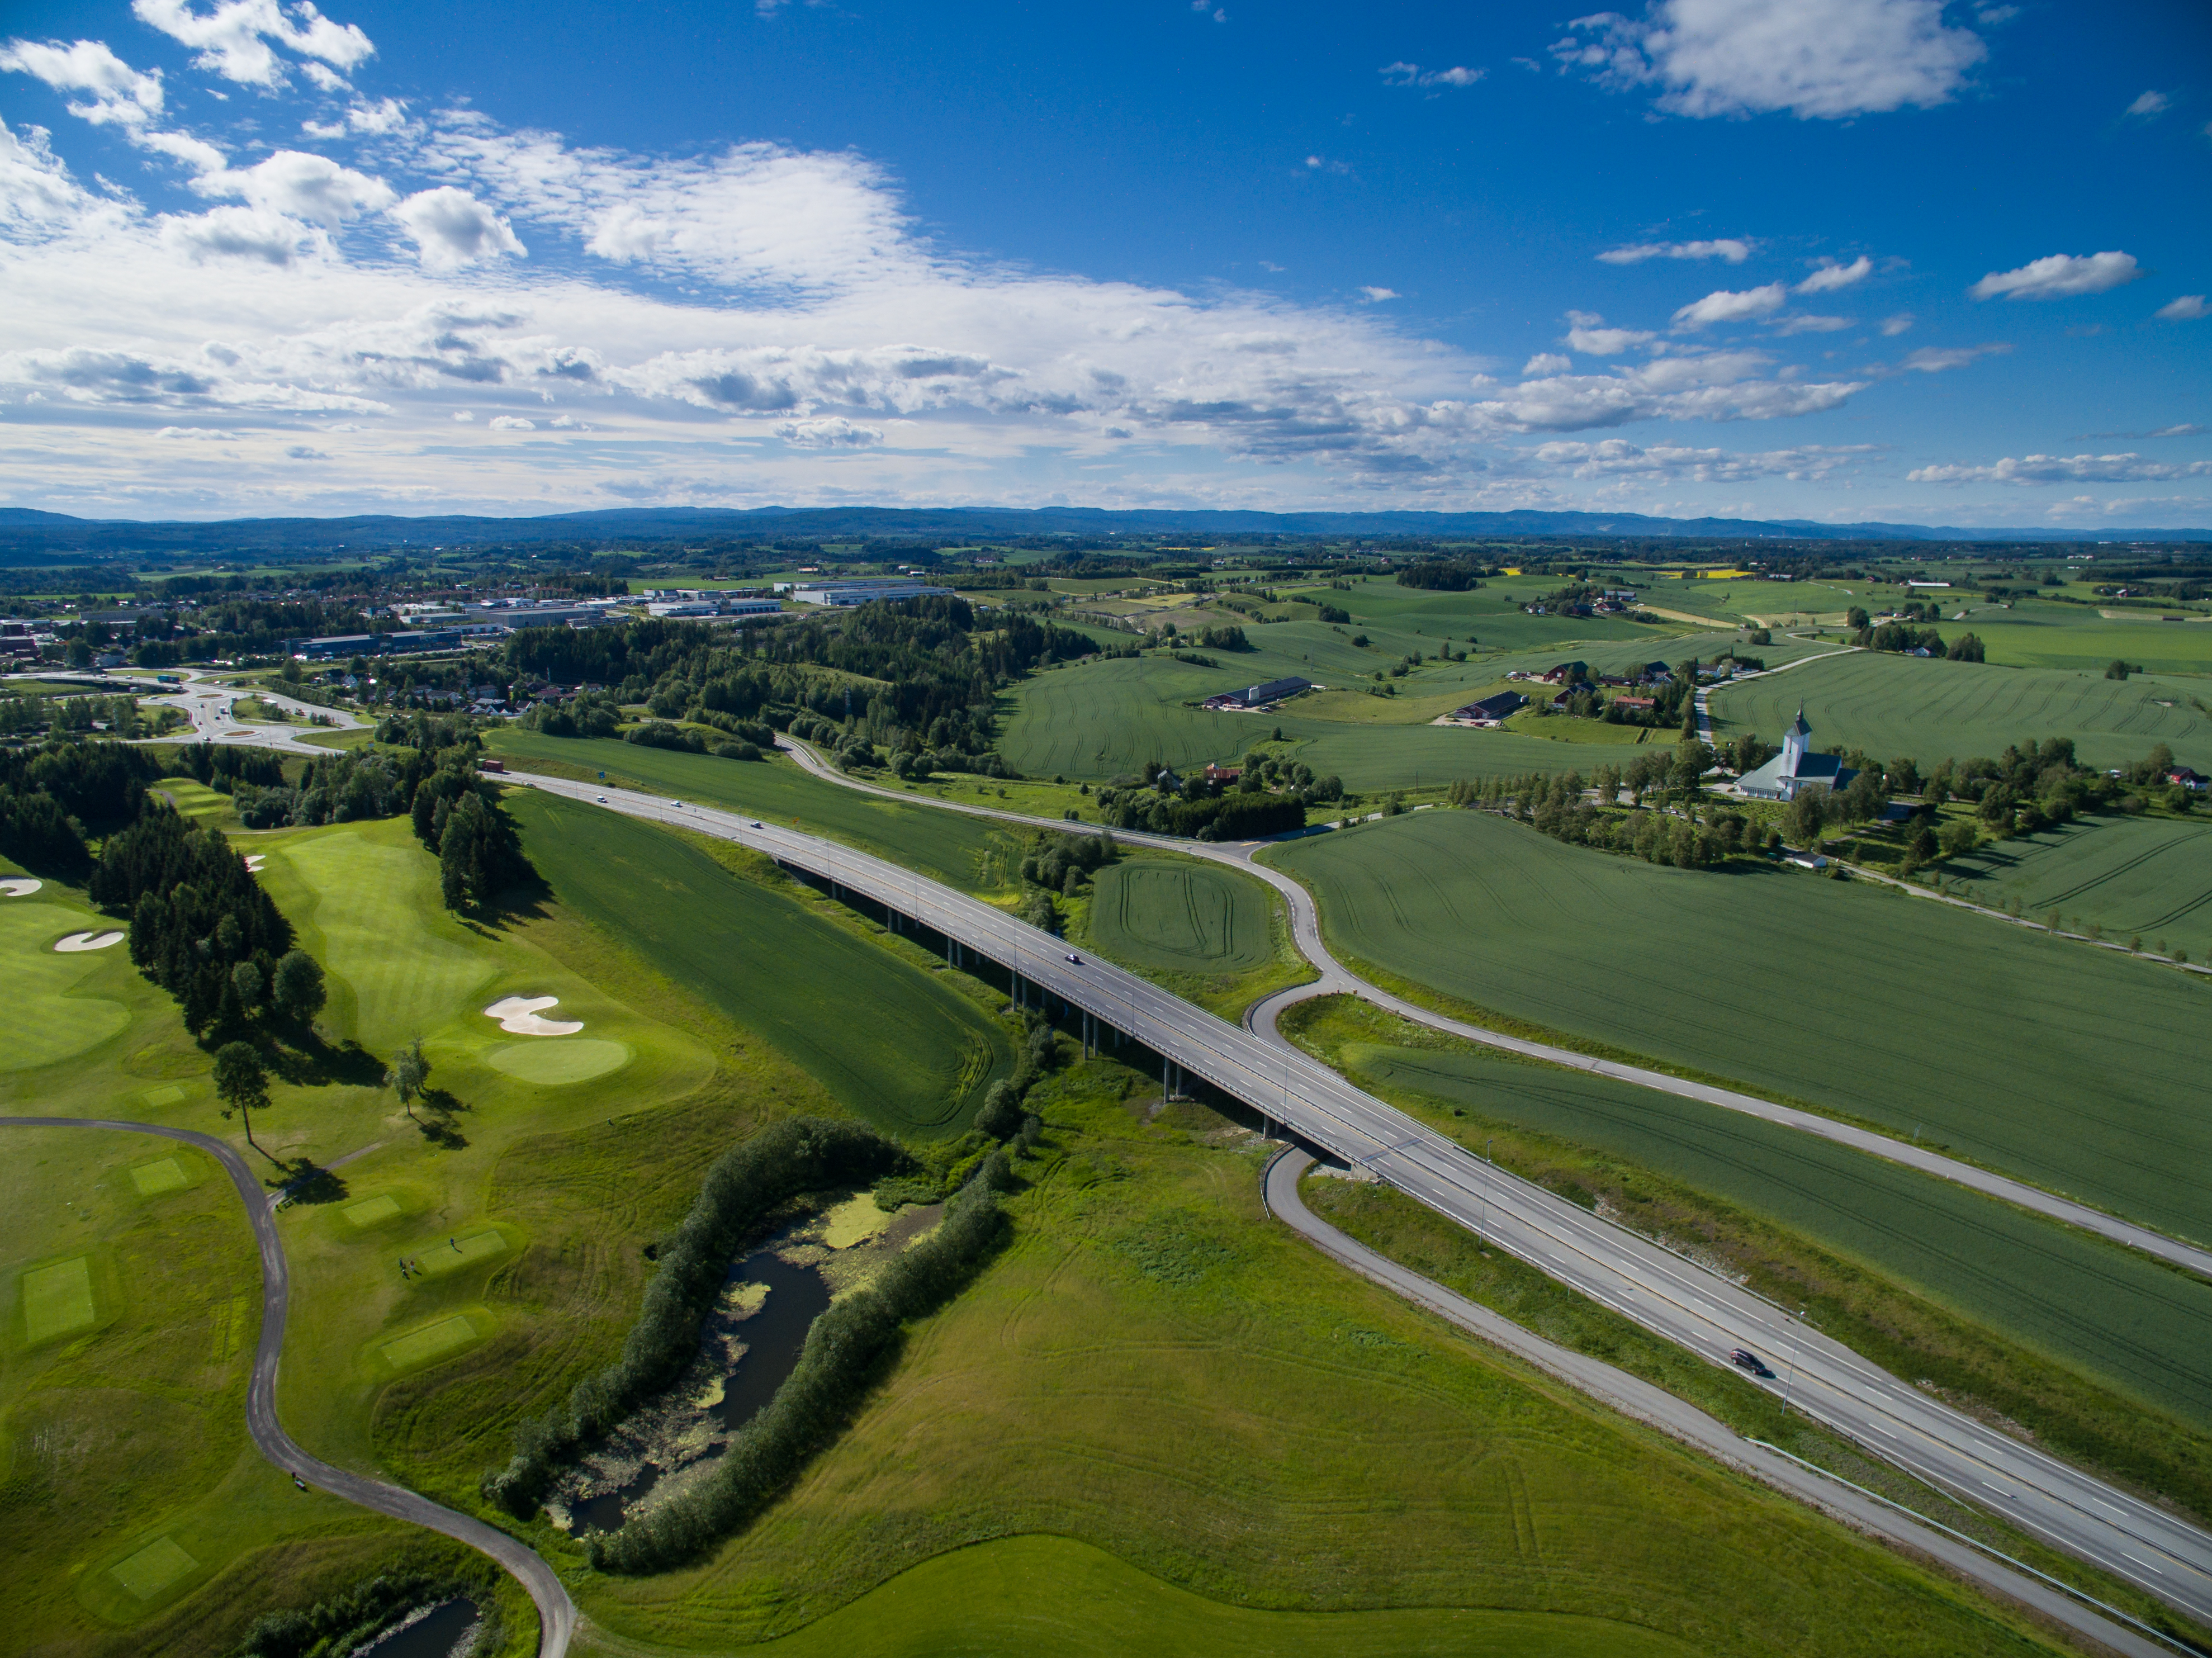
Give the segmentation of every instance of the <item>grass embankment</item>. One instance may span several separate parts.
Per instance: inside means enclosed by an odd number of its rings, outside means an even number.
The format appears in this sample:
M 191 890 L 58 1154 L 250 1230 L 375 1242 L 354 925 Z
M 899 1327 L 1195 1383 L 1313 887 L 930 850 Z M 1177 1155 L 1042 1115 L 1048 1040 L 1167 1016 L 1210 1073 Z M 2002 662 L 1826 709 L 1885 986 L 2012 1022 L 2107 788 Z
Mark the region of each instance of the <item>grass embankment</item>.
M 261 1610 L 316 1595 L 368 1571 L 419 1533 L 319 1492 L 302 1492 L 260 1456 L 246 1433 L 244 1398 L 260 1320 L 260 1272 L 248 1224 L 230 1181 L 211 1157 L 172 1141 L 105 1131 L 0 1129 L 0 1537 L 11 1650 L 210 1656 L 224 1650 Z
M 2208 988 L 2172 970 L 2052 940 L 1869 884 L 1823 880 L 1761 865 L 1688 872 L 1568 846 L 1486 813 L 1437 811 L 1399 817 L 1284 847 L 1269 859 L 1313 887 L 1330 946 L 1432 1005 L 1481 1022 L 1498 1016 L 1574 1044 L 1656 1062 L 1872 1124 L 2186 1237 L 2212 1238 L 2212 1196 L 2192 1175 L 2212 1160 L 2212 1115 L 2176 1107 L 2198 1094 L 2196 1052 Z
M 579 779 L 637 787 L 799 826 L 915 869 L 938 881 L 972 893 L 998 892 L 1012 883 L 1021 858 L 1021 831 L 964 815 L 875 797 L 815 777 L 788 760 L 746 762 L 629 744 L 615 739 L 564 739 L 507 728 L 492 734 L 490 750 L 523 768 Z M 992 796 L 978 804 L 1006 805 Z
M 1989 1546 L 2202 1649 L 2212 1634 L 2133 1584 L 2057 1551 L 1989 1511 L 1957 1502 L 1812 1423 L 1731 1371 L 1704 1363 L 1600 1304 L 1581 1297 L 1507 1254 L 1486 1248 L 1471 1233 L 1395 1188 L 1314 1175 L 1301 1183 L 1304 1199 L 1313 1212 L 1369 1247 L 1562 1346 L 1601 1359 L 1683 1398 L 1746 1436 L 1762 1440 Z
M 1005 1034 L 969 1000 L 862 938 L 815 915 L 794 884 L 778 880 L 784 891 L 734 876 L 706 852 L 651 825 L 586 804 L 538 792 L 516 793 L 509 801 L 532 854 L 557 901 L 626 943 L 659 971 L 775 1047 L 814 1076 L 848 1109 L 895 1133 L 933 1135 L 964 1129 L 991 1081 L 1012 1068 L 1012 1048 Z M 774 865 L 754 859 L 773 879 Z
M 1121 862 L 1097 870 L 1087 900 L 1072 908 L 1066 932 L 1070 940 L 1153 981 L 1233 1023 L 1253 1001 L 1314 975 L 1294 946 L 1282 902 L 1258 879 L 1218 865 L 1176 857 L 1125 853 Z
M 2118 943 L 2139 938 L 2144 947 L 2165 954 L 2185 949 L 2191 961 L 2212 960 L 2212 823 L 2176 817 L 2087 817 L 2022 836 L 1985 844 L 1972 853 L 1944 860 L 1940 872 L 1945 888 L 1993 908 L 2017 904 L 2020 914 L 2040 920 L 2057 911 L 2069 931 L 2096 932 Z
M 1045 1156 L 1007 1202 L 1013 1229 L 1007 1249 L 955 1303 L 913 1328 L 902 1355 L 846 1435 L 757 1522 L 700 1565 L 649 1580 L 580 1579 L 580 1602 L 611 1639 L 714 1651 L 825 1621 L 795 1651 L 847 1637 L 870 1650 L 929 1650 L 957 1594 L 964 1650 L 1025 1651 L 1090 1614 L 1102 1586 L 1129 1591 L 1094 1637 L 1139 1649 L 1212 1650 L 1215 1638 L 1296 1652 L 1354 1638 L 1371 1650 L 1642 1650 L 1655 1637 L 1705 1652 L 1885 1653 L 2021 1650 L 2031 1646 L 2007 1614 L 1588 1403 L 1342 1271 L 1261 1216 L 1256 1180 L 1266 1154 L 1249 1137 L 1193 1108 L 1152 1117 L 1148 1078 L 1097 1060 L 1031 1095 L 1048 1126 Z M 1007 1561 L 1065 1565 L 1061 1581 L 1004 1570 Z M 1110 1554 L 1151 1585 L 1076 1552 Z
M 2160 742 L 2169 745 L 2179 762 L 2212 770 L 2212 718 L 2194 704 L 2208 692 L 2202 679 L 2143 676 L 2109 681 L 2097 672 L 2005 667 L 1862 651 L 1719 689 L 1707 699 L 1717 739 L 1724 744 L 1747 731 L 1775 743 L 1802 703 L 1818 747 L 1857 747 L 1882 760 L 1911 756 L 1926 771 L 1945 757 L 1996 756 L 2010 744 L 2053 737 L 2071 738 L 2082 763 L 2103 768 L 2139 761 Z
M 1429 1125 L 1520 1174 L 1712 1264 L 1778 1303 L 1809 1305 L 1818 1327 L 1898 1376 L 1932 1383 L 1988 1419 L 2023 1423 L 2046 1447 L 2212 1515 L 2212 1388 L 2200 1357 L 2212 1344 L 2212 1287 L 2114 1246 L 1953 1185 L 1779 1126 L 1565 1068 L 1513 1061 L 1343 997 L 1296 1006 L 1282 1023 L 1310 1051 Z

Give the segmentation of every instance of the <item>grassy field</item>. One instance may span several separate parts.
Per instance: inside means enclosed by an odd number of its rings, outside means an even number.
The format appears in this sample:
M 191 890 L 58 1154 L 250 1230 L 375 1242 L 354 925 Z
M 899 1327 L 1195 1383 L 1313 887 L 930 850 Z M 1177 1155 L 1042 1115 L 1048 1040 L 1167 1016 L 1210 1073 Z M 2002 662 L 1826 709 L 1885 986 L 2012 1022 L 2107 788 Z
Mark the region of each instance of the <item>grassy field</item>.
M 2116 658 L 2162 674 L 2212 674 L 2212 624 L 2196 613 L 2186 622 L 2161 621 L 2160 616 L 2185 614 L 2184 606 L 2149 610 L 2100 604 L 2093 594 L 2083 604 L 2055 604 L 2035 599 L 2017 601 L 2008 606 L 1978 602 L 1946 609 L 1945 637 L 1950 637 L 1952 629 L 1973 632 L 1984 641 L 1989 661 L 2006 665 L 2100 674 Z M 1958 609 L 1965 610 L 1964 621 L 1948 621 Z
M 628 744 L 616 739 L 561 739 L 505 727 L 491 735 L 490 750 L 526 768 L 548 768 L 555 774 L 590 778 L 603 771 L 610 782 L 633 784 L 662 793 L 792 823 L 913 867 L 939 881 L 971 892 L 995 890 L 1006 884 L 1007 853 L 1018 844 L 1012 832 L 960 814 L 902 805 L 815 778 L 790 762 L 745 762 Z
M 2033 1354 L 2087 1377 L 2110 1396 L 2100 1413 L 2109 1427 L 2148 1407 L 2196 1433 L 2206 1495 L 2212 1497 L 2212 1382 L 2200 1359 L 2212 1346 L 2212 1285 L 1951 1184 L 1783 1127 L 1587 1073 L 1497 1059 L 1462 1042 L 1374 1040 L 1351 1014 L 1316 1011 L 1307 1021 L 1338 1037 L 1330 1054 L 1364 1084 L 1395 1101 L 1419 1096 L 1425 1119 L 1480 1146 L 1481 1134 L 1502 1126 L 1595 1151 L 1615 1167 L 1653 1175 L 1795 1236 Z M 1897 1341 L 1909 1319 L 1892 1309 L 1875 1309 L 1841 1339 L 1915 1377 L 1952 1358 L 1962 1339 L 1955 1331 L 1917 1331 L 1918 1341 Z M 2002 1385 L 2032 1398 L 2034 1364 L 1979 1363 Z M 1623 1200 L 1631 1224 L 1656 1230 L 1631 1198 Z M 1778 1280 L 1759 1287 L 1778 1298 L 1803 1285 Z M 1848 1292 L 1824 1297 L 1847 1317 Z M 1732 1270 L 1755 1264 L 1730 1255 Z
M 1144 859 L 1110 865 L 1097 872 L 1089 917 L 1092 940 L 1101 950 L 1117 959 L 1175 971 L 1203 974 L 1233 972 L 1259 966 L 1272 959 L 1272 920 L 1266 890 L 1255 881 L 1208 865 Z
M 1294 747 L 1292 756 L 1357 791 L 1443 785 L 1462 776 L 1569 769 L 1579 757 L 1568 746 L 1500 732 L 1315 719 L 1302 715 L 1295 701 L 1279 714 L 1229 714 L 1182 705 L 1262 677 L 1250 656 L 1237 656 L 1235 669 L 1206 670 L 1164 658 L 1120 659 L 1060 669 L 1028 680 L 1018 689 L 1000 747 L 1009 764 L 1025 773 L 1097 780 L 1138 771 L 1156 758 L 1181 770 L 1235 760 L 1279 727 Z M 1401 682 L 1399 700 L 1432 719 L 1446 693 L 1456 707 L 1458 686 L 1439 672 Z M 1474 686 L 1488 683 L 1494 671 L 1471 663 L 1453 667 Z
M 52 946 L 67 934 L 113 926 L 111 919 L 79 905 L 77 893 L 50 880 L 40 892 L 23 898 L 0 898 L 0 994 L 5 995 L 9 1015 L 0 1028 L 0 1072 L 27 1072 L 68 1060 L 118 1038 L 130 1024 L 131 999 L 117 999 L 118 980 L 135 978 L 124 944 L 102 951 L 57 953 Z
M 2088 817 L 2023 836 L 1986 844 L 1972 853 L 1944 862 L 1945 882 L 1980 903 L 2002 907 L 2016 901 L 2026 914 L 2041 918 L 2057 910 L 2075 932 L 2094 926 L 2121 943 L 2139 936 L 2148 948 L 2186 950 L 2192 961 L 2212 959 L 2212 823 L 2160 817 Z
M 1011 1242 L 975 1284 L 912 1332 L 898 1360 L 847 1431 L 760 1520 L 700 1565 L 648 1580 L 579 1579 L 580 1601 L 615 1651 L 629 1642 L 719 1652 L 844 1612 L 796 1649 L 1004 1651 L 1070 1649 L 1054 1634 L 1103 1586 L 1122 1603 L 1101 1628 L 1169 1651 L 1238 1650 L 1240 1644 L 1297 1652 L 1313 1623 L 1255 1614 L 1328 1613 L 1350 1649 L 1453 1649 L 1633 1650 L 1653 1637 L 1711 1653 L 2010 1652 L 2027 1644 L 2003 1613 L 1577 1397 L 1340 1270 L 1261 1215 L 1253 1142 L 1205 1112 L 1148 1114 L 1148 1079 L 1097 1061 L 1033 1095 L 1048 1125 L 1046 1155 L 1011 1201 Z M 1008 1571 L 963 1551 L 976 1544 L 1056 1572 Z M 951 1646 L 932 1642 L 950 1597 L 962 1621 Z M 1562 1612 L 1588 1622 L 1516 1626 L 1512 1619 Z M 905 1576 L 918 1564 L 951 1553 L 938 1572 Z M 1443 1617 L 1468 1609 L 1454 1642 Z
M 2166 743 L 2181 762 L 2212 770 L 2212 718 L 2191 702 L 2207 691 L 2202 683 L 2146 676 L 2116 682 L 2092 674 L 1949 662 L 1858 651 L 1776 676 L 1721 689 L 1707 699 L 1717 735 L 1723 741 L 1747 731 L 1775 742 L 1802 702 L 1817 747 L 1856 746 L 1882 758 L 1912 756 L 1926 769 L 1944 757 L 1995 756 L 2010 744 L 2055 736 L 2073 738 L 2084 764 L 2111 768 L 2140 759 L 2159 743 Z
M 1009 1039 L 969 1001 L 850 933 L 811 915 L 800 900 L 733 876 L 703 852 L 653 826 L 585 804 L 533 791 L 510 797 L 529 852 L 558 900 L 794 1060 L 849 1109 L 895 1133 L 931 1134 L 964 1129 L 990 1080 L 1012 1067 Z
M 2187 1237 L 2212 1238 L 2212 1197 L 2190 1173 L 2212 1158 L 2212 1117 L 2198 1108 L 2195 1032 L 2203 1022 L 2206 987 L 2181 974 L 2049 939 L 1863 884 L 1825 881 L 1759 865 L 1717 872 L 1676 871 L 1567 846 L 1486 813 L 1439 811 L 1405 816 L 1283 847 L 1269 859 L 1314 887 L 1332 948 L 1444 999 L 1869 1121 Z
M 1170 1658 L 1510 1658 L 1537 1651 L 1563 1658 L 1585 1654 L 1632 1658 L 1695 1652 L 1688 1643 L 1614 1620 L 1472 1608 L 1419 1608 L 1317 1612 L 1238 1606 L 1212 1600 L 1146 1576 L 1097 1548 L 1058 1536 L 1029 1535 L 971 1546 L 921 1564 L 801 1631 L 756 1649 L 761 1658 L 843 1658 L 860 1651 L 878 1658 L 1024 1658 L 1042 1651 L 1061 1658 L 1113 1658 L 1138 1650 Z
M 261 1609 L 334 1570 L 359 1569 L 409 1530 L 319 1493 L 301 1493 L 255 1451 L 245 1430 L 244 1394 L 260 1315 L 258 1262 L 245 1216 L 229 1180 L 205 1153 L 149 1137 L 96 1131 L 0 1129 L 0 1301 L 9 1318 L 0 1351 L 0 1554 L 11 1649 L 19 1652 L 214 1654 Z

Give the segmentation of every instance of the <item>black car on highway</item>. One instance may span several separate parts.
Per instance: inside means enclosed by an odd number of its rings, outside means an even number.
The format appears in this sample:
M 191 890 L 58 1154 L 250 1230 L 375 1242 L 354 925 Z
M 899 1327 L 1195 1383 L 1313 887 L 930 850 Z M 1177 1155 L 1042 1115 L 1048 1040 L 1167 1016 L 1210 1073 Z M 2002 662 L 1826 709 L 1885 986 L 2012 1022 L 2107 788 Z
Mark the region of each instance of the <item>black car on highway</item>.
M 1747 1349 L 1739 1348 L 1730 1352 L 1730 1363 L 1759 1378 L 1772 1379 L 1775 1374 L 1758 1355 Z

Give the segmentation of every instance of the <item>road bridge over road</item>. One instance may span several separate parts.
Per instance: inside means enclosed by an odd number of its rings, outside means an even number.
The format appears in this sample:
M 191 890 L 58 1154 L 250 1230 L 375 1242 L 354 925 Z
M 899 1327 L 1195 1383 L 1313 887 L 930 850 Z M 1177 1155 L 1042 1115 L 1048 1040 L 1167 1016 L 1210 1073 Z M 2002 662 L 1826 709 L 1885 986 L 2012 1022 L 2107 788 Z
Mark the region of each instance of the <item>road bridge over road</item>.
M 1720 1275 L 1487 1163 L 1303 1054 L 1219 1020 L 1134 975 L 1078 953 L 1002 911 L 891 863 L 786 826 L 601 785 L 533 776 L 532 787 L 738 842 L 938 934 L 963 954 L 981 956 L 1079 1017 L 1086 1030 L 1121 1031 L 1188 1075 L 1201 1078 L 1347 1164 L 1357 1164 L 1592 1299 L 1717 1365 L 1741 1346 L 1765 1356 L 1777 1374 L 1761 1383 L 1808 1415 L 1916 1475 L 1954 1491 L 2199 1619 L 2212 1622 L 2212 1537 L 2183 1519 L 1951 1409 Z

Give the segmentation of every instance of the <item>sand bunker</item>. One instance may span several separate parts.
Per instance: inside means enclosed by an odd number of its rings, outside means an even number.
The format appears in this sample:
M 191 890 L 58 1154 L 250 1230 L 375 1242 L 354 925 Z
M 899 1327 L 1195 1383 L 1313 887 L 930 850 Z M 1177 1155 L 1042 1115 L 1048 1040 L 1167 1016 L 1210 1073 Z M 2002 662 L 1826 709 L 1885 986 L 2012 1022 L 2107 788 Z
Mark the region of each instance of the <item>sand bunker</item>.
M 106 949 L 123 941 L 126 934 L 118 930 L 97 932 L 78 932 L 63 938 L 53 947 L 58 952 L 71 953 Z
M 558 997 L 547 996 L 532 999 L 508 997 L 483 1010 L 486 1016 L 499 1020 L 503 1029 L 513 1034 L 553 1036 L 572 1035 L 585 1028 L 581 1022 L 549 1020 L 539 1017 L 541 1011 L 557 1005 Z
M 249 873 L 258 873 L 265 861 L 266 854 L 251 854 L 245 858 L 246 868 Z
M 0 878 L 0 894 L 9 897 L 24 897 L 34 894 L 41 889 L 43 883 L 36 878 Z

